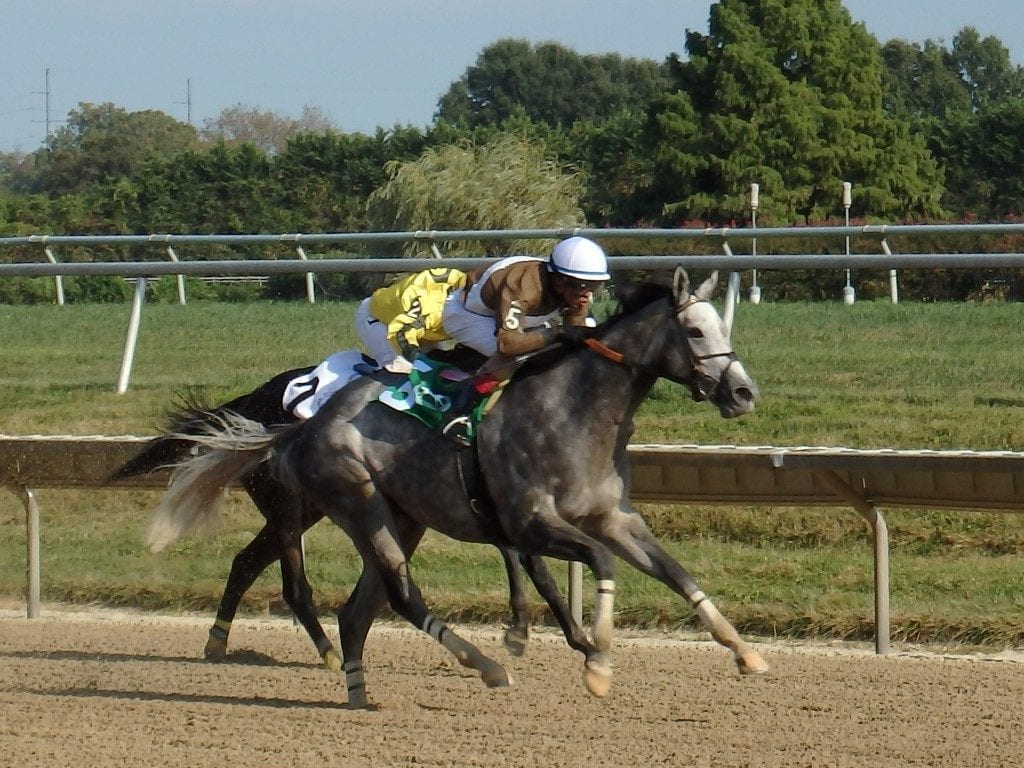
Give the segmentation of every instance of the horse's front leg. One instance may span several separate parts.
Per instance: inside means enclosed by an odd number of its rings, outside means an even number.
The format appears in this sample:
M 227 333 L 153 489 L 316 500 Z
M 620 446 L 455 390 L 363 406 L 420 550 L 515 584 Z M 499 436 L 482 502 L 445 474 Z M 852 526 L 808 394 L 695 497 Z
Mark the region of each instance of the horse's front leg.
M 602 544 L 560 518 L 549 516 L 535 516 L 525 526 L 516 544 L 523 556 L 523 563 L 538 589 L 553 611 L 570 646 L 585 654 L 584 675 L 585 685 L 592 694 L 599 697 L 606 696 L 610 688 L 612 673 L 610 654 L 614 625 L 614 559 L 610 551 Z M 571 611 L 541 560 L 542 556 L 583 563 L 589 566 L 596 580 L 593 626 L 593 643 L 587 640 L 582 630 L 571 617 Z
M 625 507 L 602 518 L 599 525 L 594 527 L 594 533 L 614 552 L 639 570 L 661 581 L 687 600 L 715 640 L 732 651 L 739 670 L 745 674 L 766 672 L 769 668 L 759 653 L 742 638 L 731 623 L 720 612 L 687 571 L 667 553 L 650 531 L 644 520 L 631 508 Z

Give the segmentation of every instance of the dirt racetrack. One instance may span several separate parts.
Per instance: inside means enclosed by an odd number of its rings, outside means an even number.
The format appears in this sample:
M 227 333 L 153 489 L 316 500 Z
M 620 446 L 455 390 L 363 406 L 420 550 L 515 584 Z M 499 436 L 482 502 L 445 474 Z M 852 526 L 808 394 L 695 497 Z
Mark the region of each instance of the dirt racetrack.
M 201 660 L 208 620 L 90 612 L 44 611 L 42 619 L 26 620 L 21 609 L 0 610 L 0 766 L 31 768 L 138 766 L 189 768 L 249 766 L 459 766 L 551 768 L 557 766 L 858 766 L 1019 766 L 1024 764 L 1024 654 L 968 658 L 919 653 L 877 657 L 868 652 L 759 645 L 772 670 L 766 677 L 739 677 L 727 651 L 707 643 L 647 637 L 616 642 L 614 687 L 606 700 L 591 699 L 581 684 L 581 657 L 550 633 L 535 635 L 525 657 L 512 659 L 501 647 L 498 630 L 461 632 L 506 665 L 516 681 L 511 688 L 490 690 L 425 635 L 396 628 L 375 629 L 367 645 L 367 680 L 376 711 L 347 711 L 342 678 L 321 668 L 308 638 L 286 620 L 239 620 L 233 630 L 229 663 L 215 664 Z

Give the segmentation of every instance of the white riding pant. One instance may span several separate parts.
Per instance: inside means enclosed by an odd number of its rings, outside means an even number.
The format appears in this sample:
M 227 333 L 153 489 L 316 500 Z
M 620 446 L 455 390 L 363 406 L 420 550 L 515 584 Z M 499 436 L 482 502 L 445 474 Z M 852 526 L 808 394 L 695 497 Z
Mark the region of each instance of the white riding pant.
M 371 314 L 369 308 L 371 298 L 367 298 L 359 304 L 355 314 L 355 327 L 357 336 L 366 349 L 368 354 L 376 360 L 379 365 L 383 366 L 393 361 L 399 354 L 392 346 L 387 337 L 387 324 L 379 320 Z
M 496 336 L 497 328 L 495 316 L 477 314 L 466 309 L 461 291 L 456 291 L 449 296 L 444 305 L 442 321 L 446 333 L 458 343 L 465 345 L 490 358 L 497 353 L 497 343 Z

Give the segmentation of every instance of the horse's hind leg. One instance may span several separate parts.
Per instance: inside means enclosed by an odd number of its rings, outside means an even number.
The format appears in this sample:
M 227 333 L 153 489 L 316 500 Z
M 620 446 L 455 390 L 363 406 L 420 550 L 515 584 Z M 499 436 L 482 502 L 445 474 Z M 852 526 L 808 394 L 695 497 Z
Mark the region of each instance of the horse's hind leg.
M 498 547 L 505 566 L 509 587 L 509 594 L 510 606 L 512 614 L 510 624 L 504 633 L 503 642 L 507 650 L 514 656 L 522 656 L 525 651 L 529 633 L 529 626 L 528 603 L 522 578 L 522 574 L 517 553 L 506 547 Z
M 241 599 L 262 572 L 279 557 L 277 538 L 268 523 L 256 535 L 253 540 L 234 557 L 214 624 L 209 631 L 209 637 L 204 650 L 205 659 L 212 661 L 221 661 L 226 657 L 228 636 Z
M 282 486 L 261 476 L 247 482 L 247 488 L 276 535 L 282 578 L 282 596 L 315 645 L 325 667 L 332 672 L 341 669 L 341 659 L 325 632 L 317 617 L 312 595 L 312 589 L 306 576 L 302 543 L 302 534 L 323 517 L 322 513 L 301 501 Z
M 284 490 L 260 477 L 249 477 L 243 484 L 267 522 L 250 543 L 234 557 L 218 612 L 203 654 L 205 658 L 216 662 L 226 657 L 228 636 L 240 602 L 260 574 L 275 560 L 281 559 L 283 597 L 311 638 L 326 668 L 333 671 L 340 669 L 340 658 L 318 620 L 312 600 L 312 591 L 305 574 L 301 544 L 301 534 L 321 518 L 322 514 L 307 507 L 301 507 L 289 496 L 280 496 Z
M 371 622 L 382 602 L 380 592 L 383 591 L 395 612 L 432 637 L 455 657 L 461 665 L 477 670 L 485 684 L 492 688 L 511 685 L 511 678 L 501 665 L 483 654 L 472 644 L 460 637 L 434 616 L 426 605 L 409 572 L 408 562 L 395 521 L 386 502 L 376 495 L 369 505 L 336 522 L 342 525 L 355 544 L 364 562 L 364 571 L 352 596 L 339 613 L 339 630 L 341 634 L 350 707 L 367 707 L 362 667 L 362 647 Z

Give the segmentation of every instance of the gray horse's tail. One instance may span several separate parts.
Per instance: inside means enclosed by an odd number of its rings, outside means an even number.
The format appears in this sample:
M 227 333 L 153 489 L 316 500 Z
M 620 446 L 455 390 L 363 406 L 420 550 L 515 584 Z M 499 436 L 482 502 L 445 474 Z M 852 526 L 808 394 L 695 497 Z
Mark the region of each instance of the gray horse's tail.
M 145 540 L 152 551 L 161 551 L 201 524 L 208 524 L 218 519 L 227 488 L 269 458 L 271 444 L 279 430 L 272 430 L 259 423 L 230 412 L 225 412 L 195 433 L 168 433 L 167 438 L 186 442 L 204 450 L 175 464 L 168 487 L 154 511 Z

